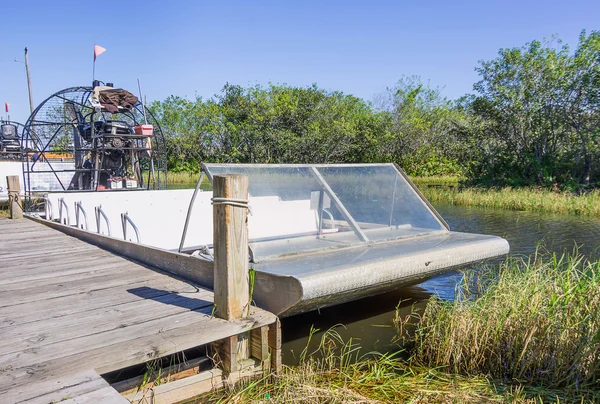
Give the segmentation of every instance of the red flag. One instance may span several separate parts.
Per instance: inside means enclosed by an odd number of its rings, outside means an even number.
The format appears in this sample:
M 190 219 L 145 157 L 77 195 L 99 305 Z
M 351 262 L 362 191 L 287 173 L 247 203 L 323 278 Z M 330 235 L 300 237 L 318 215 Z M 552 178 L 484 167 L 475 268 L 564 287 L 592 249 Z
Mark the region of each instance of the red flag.
M 5 110 L 7 114 L 9 112 L 9 108 L 10 104 L 7 102 L 5 102 Z
M 97 56 L 105 52 L 106 50 L 106 49 L 98 45 L 94 45 L 94 63 L 96 60 Z

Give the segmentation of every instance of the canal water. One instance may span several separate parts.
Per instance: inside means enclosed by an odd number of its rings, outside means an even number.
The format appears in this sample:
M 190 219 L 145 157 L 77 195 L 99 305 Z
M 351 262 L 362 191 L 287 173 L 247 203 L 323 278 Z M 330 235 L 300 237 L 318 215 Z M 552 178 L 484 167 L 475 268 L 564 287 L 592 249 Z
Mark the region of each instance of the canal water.
M 426 299 L 435 294 L 445 299 L 450 299 L 454 297 L 455 286 L 463 275 L 459 270 L 430 279 L 420 285 L 400 289 L 386 294 L 283 319 L 282 323 L 283 345 L 283 359 L 285 364 L 295 364 L 308 343 L 308 338 L 311 328 L 319 329 L 308 345 L 308 352 L 314 351 L 318 346 L 323 332 L 333 327 L 346 342 L 351 338 L 360 345 L 364 353 L 372 351 L 385 352 L 398 349 L 400 343 L 396 341 L 397 332 L 393 323 L 397 305 L 401 316 L 407 316 L 413 311 L 413 305 L 423 309 Z M 477 208 L 468 208 L 437 203 L 436 208 L 454 231 L 499 235 L 509 241 L 512 255 L 530 256 L 538 247 L 543 251 L 560 253 L 572 252 L 575 247 L 580 253 L 592 258 L 600 258 L 600 219 L 596 218 Z

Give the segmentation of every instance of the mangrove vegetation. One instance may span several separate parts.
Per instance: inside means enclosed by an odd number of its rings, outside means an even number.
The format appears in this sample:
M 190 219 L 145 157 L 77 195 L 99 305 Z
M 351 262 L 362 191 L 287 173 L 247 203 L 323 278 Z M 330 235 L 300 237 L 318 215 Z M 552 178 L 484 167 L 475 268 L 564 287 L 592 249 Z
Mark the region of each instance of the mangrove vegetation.
M 417 77 L 404 77 L 369 102 L 348 94 L 312 86 L 296 87 L 280 84 L 244 87 L 227 83 L 220 93 L 209 99 L 188 99 L 175 96 L 153 103 L 152 108 L 168 135 L 168 164 L 171 171 L 198 172 L 200 162 L 273 163 L 347 163 L 396 162 L 411 176 L 460 176 L 467 184 L 492 186 L 538 186 L 571 190 L 594 188 L 600 181 L 600 32 L 583 32 L 573 50 L 555 38 L 548 41 L 534 41 L 518 48 L 500 49 L 495 59 L 480 62 L 476 69 L 480 79 L 473 86 L 473 93 L 456 100 L 449 100 L 442 96 L 439 88 L 432 88 Z

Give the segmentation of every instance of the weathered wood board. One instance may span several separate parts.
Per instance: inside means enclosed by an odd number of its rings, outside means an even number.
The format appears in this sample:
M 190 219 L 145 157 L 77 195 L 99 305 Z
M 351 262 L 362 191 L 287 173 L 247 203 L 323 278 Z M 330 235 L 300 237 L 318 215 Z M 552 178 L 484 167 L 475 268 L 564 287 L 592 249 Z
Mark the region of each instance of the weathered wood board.
M 2 403 L 99 402 L 127 402 L 99 375 L 230 337 L 256 329 L 259 334 L 278 320 L 274 314 L 253 307 L 248 318 L 226 321 L 213 316 L 214 296 L 212 291 L 178 280 L 155 269 L 129 260 L 30 220 L 0 219 L 0 370 L 0 395 Z

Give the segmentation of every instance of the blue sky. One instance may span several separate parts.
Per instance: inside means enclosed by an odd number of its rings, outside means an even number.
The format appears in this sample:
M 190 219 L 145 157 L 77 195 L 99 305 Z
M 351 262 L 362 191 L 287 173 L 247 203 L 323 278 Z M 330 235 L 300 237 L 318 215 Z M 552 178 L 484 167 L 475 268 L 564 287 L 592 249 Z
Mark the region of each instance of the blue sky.
M 94 42 L 108 49 L 97 60 L 96 77 L 136 93 L 138 77 L 148 100 L 161 100 L 172 94 L 190 97 L 197 95 L 207 98 L 218 92 L 226 82 L 244 85 L 276 83 L 305 86 L 315 83 L 328 90 L 338 90 L 370 100 L 404 75 L 418 75 L 433 86 L 443 87 L 442 93 L 452 99 L 471 91 L 478 77 L 474 70 L 480 60 L 493 59 L 500 48 L 521 46 L 530 40 L 548 38 L 555 34 L 574 47 L 580 32 L 600 29 L 600 1 L 432 1 L 424 2 L 392 1 L 154 1 L 80 1 L 4 0 L 0 11 L 3 39 L 0 43 L 0 101 L 11 103 L 11 119 L 25 122 L 29 112 L 24 64 L 13 62 L 14 57 L 23 60 L 23 47 L 28 46 L 35 105 L 55 92 L 70 86 L 91 84 Z

